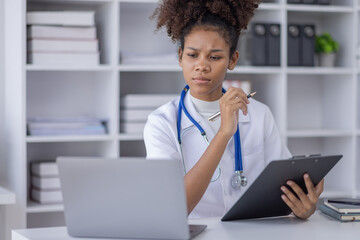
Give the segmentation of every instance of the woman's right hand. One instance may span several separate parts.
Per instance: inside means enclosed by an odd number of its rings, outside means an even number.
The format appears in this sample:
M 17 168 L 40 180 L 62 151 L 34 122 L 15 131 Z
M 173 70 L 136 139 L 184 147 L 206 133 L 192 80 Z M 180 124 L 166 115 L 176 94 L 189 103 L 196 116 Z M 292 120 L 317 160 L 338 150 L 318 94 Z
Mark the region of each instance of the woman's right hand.
M 247 104 L 250 103 L 244 91 L 240 88 L 230 87 L 225 94 L 221 97 L 220 101 L 221 121 L 221 125 L 219 131 L 226 136 L 230 138 L 234 135 L 237 129 L 238 117 L 239 110 L 241 110 L 245 116 L 247 113 Z

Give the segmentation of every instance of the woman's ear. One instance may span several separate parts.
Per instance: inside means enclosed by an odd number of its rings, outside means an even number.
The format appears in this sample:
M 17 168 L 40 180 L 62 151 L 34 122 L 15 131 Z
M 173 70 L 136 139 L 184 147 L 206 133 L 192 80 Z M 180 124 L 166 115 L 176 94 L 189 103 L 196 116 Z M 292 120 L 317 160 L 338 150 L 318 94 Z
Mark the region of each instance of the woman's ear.
M 229 62 L 228 68 L 229 70 L 233 70 L 235 67 L 237 63 L 239 57 L 239 53 L 237 49 L 232 55 Z
M 182 58 L 183 52 L 181 48 L 182 47 L 179 47 L 178 52 L 179 66 L 182 67 Z

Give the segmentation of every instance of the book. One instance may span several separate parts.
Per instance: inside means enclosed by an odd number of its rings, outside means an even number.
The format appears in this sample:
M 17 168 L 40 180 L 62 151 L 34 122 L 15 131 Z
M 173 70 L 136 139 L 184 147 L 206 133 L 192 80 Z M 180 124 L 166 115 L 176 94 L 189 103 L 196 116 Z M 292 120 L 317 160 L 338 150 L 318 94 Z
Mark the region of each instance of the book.
M 45 52 L 29 52 L 28 55 L 28 62 L 35 65 L 48 66 L 84 66 L 91 67 L 99 65 L 99 52 L 89 53 L 67 53 Z
M 51 160 L 44 160 L 40 161 L 35 161 L 30 163 L 31 176 L 32 175 L 40 177 L 56 177 L 59 175 L 58 168 L 58 167 L 55 161 Z
M 120 119 L 124 122 L 129 122 L 133 121 L 140 122 L 146 122 L 149 114 L 154 110 L 152 109 L 125 109 L 120 111 Z
M 34 38 L 39 39 L 77 39 L 81 40 L 92 39 L 96 39 L 96 28 L 94 27 L 74 27 L 54 26 L 48 26 L 32 25 L 27 27 L 27 38 L 30 39 Z
M 31 199 L 39 203 L 45 204 L 50 203 L 60 203 L 63 201 L 62 194 L 61 190 L 47 191 L 40 190 L 33 188 L 31 190 Z
M 26 21 L 28 25 L 54 25 L 75 26 L 94 26 L 95 22 L 94 17 L 95 15 L 93 11 L 30 11 L 32 12 L 27 12 Z
M 58 40 L 54 39 L 32 39 L 27 42 L 27 51 L 32 52 L 49 52 L 78 53 L 85 52 L 94 53 L 98 52 L 98 43 L 97 39 L 87 40 L 66 40 L 62 39 Z
M 340 221 L 346 222 L 359 221 L 360 221 L 360 213 L 340 213 L 328 207 L 324 204 L 320 204 L 319 206 L 319 210 L 324 213 Z
M 136 53 L 121 51 L 120 56 L 121 60 L 121 64 L 128 65 L 132 64 L 136 65 L 149 64 L 154 64 L 173 65 L 178 65 L 178 56 L 176 52 L 176 51 L 169 53 L 152 53 L 150 54 Z
M 336 198 L 332 199 L 326 199 L 323 204 L 330 208 L 339 213 L 355 213 L 360 214 L 360 199 L 346 198 Z
M 59 177 L 44 177 L 32 176 L 31 179 L 31 185 L 35 188 L 39 190 L 59 190 L 61 189 Z
M 158 107 L 172 100 L 173 98 L 178 97 L 178 94 L 129 94 L 122 97 L 120 102 L 123 109 L 131 108 L 135 109 L 148 109 L 150 108 L 155 110 Z
M 120 123 L 120 131 L 123 133 L 143 133 L 144 128 L 146 123 L 139 123 L 128 122 L 124 123 Z

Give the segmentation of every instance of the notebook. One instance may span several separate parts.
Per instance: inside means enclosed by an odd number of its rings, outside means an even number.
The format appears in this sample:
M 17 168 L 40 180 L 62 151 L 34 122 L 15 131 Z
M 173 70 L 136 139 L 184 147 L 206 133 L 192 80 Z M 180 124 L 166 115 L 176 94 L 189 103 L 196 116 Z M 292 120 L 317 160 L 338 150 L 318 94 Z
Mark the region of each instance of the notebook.
M 75 237 L 122 238 L 167 239 L 188 239 L 198 234 L 205 229 L 206 225 L 187 225 L 187 210 L 182 168 L 180 161 L 170 160 L 148 160 L 136 158 L 107 159 L 99 158 L 60 157 L 57 160 L 64 204 L 65 218 L 69 235 Z

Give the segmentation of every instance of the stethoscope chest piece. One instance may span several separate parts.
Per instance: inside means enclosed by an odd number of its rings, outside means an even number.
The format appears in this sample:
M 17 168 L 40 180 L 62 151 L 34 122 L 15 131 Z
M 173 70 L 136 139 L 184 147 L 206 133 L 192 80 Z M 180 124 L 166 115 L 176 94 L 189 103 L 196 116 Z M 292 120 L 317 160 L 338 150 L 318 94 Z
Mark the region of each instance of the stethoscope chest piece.
M 245 176 L 244 177 L 240 171 L 236 171 L 234 175 L 232 176 L 231 180 L 231 184 L 234 189 L 240 189 L 241 187 L 245 187 L 247 184 L 247 178 Z

